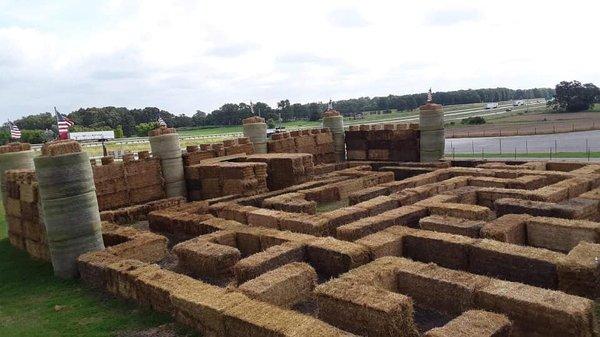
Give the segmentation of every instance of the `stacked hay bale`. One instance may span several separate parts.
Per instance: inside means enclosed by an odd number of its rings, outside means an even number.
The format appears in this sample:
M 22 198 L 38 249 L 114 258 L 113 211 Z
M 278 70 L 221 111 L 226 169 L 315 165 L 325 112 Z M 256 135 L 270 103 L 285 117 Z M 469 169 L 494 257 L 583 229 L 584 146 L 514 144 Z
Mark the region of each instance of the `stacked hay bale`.
M 138 155 L 137 161 L 133 156 L 124 156 L 123 162 L 114 162 L 113 157 L 106 157 L 102 158 L 102 165 L 92 164 L 95 185 L 99 208 L 101 211 L 114 209 L 144 203 L 151 201 L 165 198 L 166 196 L 162 174 L 160 159 L 153 157 L 146 151 L 141 151 Z
M 323 127 L 328 128 L 331 132 L 333 136 L 334 144 L 334 151 L 336 155 L 336 159 L 339 161 L 344 161 L 346 157 L 345 142 L 345 137 L 343 121 L 343 117 L 337 110 L 329 109 L 323 113 Z
M 230 195 L 243 195 L 248 196 L 268 192 L 267 185 L 267 165 L 263 163 L 247 162 L 219 162 L 215 163 L 200 164 L 186 167 L 186 179 L 190 182 L 188 184 L 190 199 L 194 200 L 207 199 Z
M 248 138 L 253 145 L 255 153 L 267 153 L 267 125 L 262 117 L 254 116 L 244 119 L 243 120 L 243 130 L 244 136 Z
M 346 134 L 346 138 L 347 154 L 348 160 L 392 161 L 412 162 L 419 161 L 419 132 L 416 124 L 377 124 L 371 125 L 350 126 Z
M 443 157 L 445 146 L 444 126 L 443 109 L 442 105 L 431 103 L 427 103 L 419 108 L 419 126 L 421 134 L 420 143 L 420 157 L 423 162 L 439 161 Z
M 150 201 L 162 199 L 166 197 L 166 193 L 164 185 L 164 181 L 161 168 L 160 159 L 151 156 L 147 151 L 139 152 L 139 158 L 136 160 L 132 158 L 123 162 L 125 179 L 129 194 L 130 205 L 135 205 L 145 203 Z
M 184 173 L 182 155 L 179 141 L 179 137 L 174 128 L 161 127 L 149 132 L 149 139 L 153 155 L 160 158 L 162 171 L 166 184 L 166 193 L 168 197 L 183 196 L 187 195 Z
M 113 157 L 103 157 L 101 160 L 102 165 L 93 165 L 92 168 L 94 182 L 96 190 L 97 199 L 99 210 L 109 210 L 128 206 L 130 203 L 129 193 L 127 183 L 125 177 L 124 164 L 115 162 L 114 161 Z
M 186 151 L 183 155 L 184 166 L 188 166 L 200 164 L 207 159 L 215 158 L 225 156 L 229 156 L 239 154 L 245 154 L 250 155 L 255 152 L 251 139 L 246 137 L 242 137 L 234 139 L 227 139 L 220 143 L 192 145 L 186 147 Z
M 9 242 L 15 247 L 19 249 L 26 250 L 32 257 L 48 261 L 50 260 L 49 250 L 46 241 L 46 234 L 45 227 L 40 215 L 40 210 L 38 194 L 38 186 L 34 170 L 30 169 L 20 169 L 18 170 L 9 170 L 5 172 L 5 208 L 8 227 L 8 232 Z
M 330 130 L 326 128 L 321 129 L 299 130 L 282 133 L 274 134 L 268 142 L 268 153 L 308 153 L 313 155 L 315 164 L 333 163 L 337 161 L 337 156 L 335 152 L 333 135 Z
M 234 139 L 227 139 L 223 141 L 223 147 L 224 151 L 227 156 L 238 154 L 247 154 L 249 155 L 254 153 L 254 149 L 252 144 L 249 138 L 245 137 Z
M 3 191 L 4 179 L 4 172 L 8 170 L 17 169 L 34 169 L 33 161 L 34 153 L 31 149 L 30 144 L 26 143 L 20 143 L 16 142 L 14 143 L 10 143 L 6 145 L 0 146 L 0 192 Z
M 257 154 L 246 157 L 246 161 L 253 162 L 262 162 L 267 164 L 267 186 L 270 191 L 277 190 L 294 185 L 303 183 L 311 180 L 314 172 L 314 164 L 312 155 L 303 153 L 270 153 L 268 154 Z
M 42 148 L 42 155 L 34 159 L 38 181 L 39 193 L 47 235 L 48 244 L 55 275 L 65 278 L 74 277 L 78 275 L 76 260 L 79 255 L 87 252 L 104 249 L 101 230 L 101 222 L 95 190 L 92 170 L 87 153 L 83 152 L 80 145 L 76 141 L 64 140 L 45 144 Z

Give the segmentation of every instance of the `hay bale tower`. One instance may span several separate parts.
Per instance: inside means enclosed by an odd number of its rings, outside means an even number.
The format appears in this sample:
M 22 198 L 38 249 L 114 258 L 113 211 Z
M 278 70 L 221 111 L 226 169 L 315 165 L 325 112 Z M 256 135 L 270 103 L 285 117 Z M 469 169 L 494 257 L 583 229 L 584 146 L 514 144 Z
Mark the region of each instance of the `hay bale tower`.
M 267 125 L 265 122 L 264 118 L 253 116 L 243 120 L 243 133 L 245 137 L 249 138 L 252 143 L 254 148 L 254 152 L 260 154 L 267 153 Z
M 11 143 L 0 147 L 0 195 L 2 195 L 3 187 L 5 184 L 5 171 L 17 169 L 34 169 L 33 159 L 34 157 L 34 152 L 28 143 Z
M 346 156 L 345 149 L 345 133 L 344 129 L 343 116 L 337 111 L 333 109 L 330 104 L 330 106 L 323 114 L 323 127 L 328 128 L 331 132 L 333 137 L 334 143 L 334 150 L 335 156 L 337 161 L 344 161 Z
M 87 153 L 83 152 L 80 145 L 76 141 L 70 140 L 62 140 L 45 144 L 42 148 L 42 155 L 34 159 L 39 188 L 39 193 L 49 249 L 55 275 L 62 278 L 72 278 L 78 275 L 76 260 L 78 256 L 84 253 L 104 249 L 101 228 L 101 223 L 91 165 Z
M 419 108 L 420 150 L 420 157 L 422 162 L 431 162 L 438 161 L 443 157 L 445 147 L 444 124 L 443 109 L 442 105 L 429 102 Z
M 162 171 L 166 184 L 166 191 L 167 197 L 175 197 L 180 196 L 187 197 L 186 182 L 185 184 L 184 169 L 181 147 L 180 146 L 179 137 L 174 128 L 161 127 L 149 132 L 149 138 L 152 154 L 160 158 Z

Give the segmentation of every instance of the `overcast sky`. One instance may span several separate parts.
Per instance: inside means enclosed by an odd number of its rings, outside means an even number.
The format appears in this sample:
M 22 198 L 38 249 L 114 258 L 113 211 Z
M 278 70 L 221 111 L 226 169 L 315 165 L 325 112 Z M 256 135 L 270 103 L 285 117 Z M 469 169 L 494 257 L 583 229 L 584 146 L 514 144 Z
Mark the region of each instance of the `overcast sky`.
M 561 80 L 576 80 L 600 83 L 600 46 L 598 42 L 600 0 L 536 1 L 532 0 L 428 1 L 314 1 L 310 0 L 294 1 L 90 1 L 0 1 L 0 113 L 4 119 L 49 111 L 56 105 L 60 111 L 69 112 L 80 107 L 107 106 L 145 107 L 156 106 L 176 114 L 192 114 L 198 109 L 209 112 L 228 102 L 264 101 L 272 105 L 285 98 L 293 102 L 325 101 L 357 97 L 424 92 L 430 87 L 437 91 L 500 86 L 514 88 L 551 87 Z

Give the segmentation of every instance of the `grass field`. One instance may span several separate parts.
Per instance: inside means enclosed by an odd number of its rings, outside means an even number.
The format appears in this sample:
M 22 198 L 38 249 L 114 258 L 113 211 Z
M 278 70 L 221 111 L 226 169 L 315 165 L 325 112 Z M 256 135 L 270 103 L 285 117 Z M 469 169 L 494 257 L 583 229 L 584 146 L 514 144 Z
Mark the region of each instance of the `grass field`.
M 171 322 L 170 317 L 147 310 L 140 309 L 134 304 L 115 299 L 89 288 L 78 280 L 65 281 L 54 277 L 50 263 L 31 260 L 27 254 L 12 247 L 9 243 L 3 209 L 0 205 L 0 336 L 22 337 L 87 336 L 101 337 L 106 336 L 130 336 L 134 332 Z M 189 331 L 177 328 L 179 336 L 189 335 Z

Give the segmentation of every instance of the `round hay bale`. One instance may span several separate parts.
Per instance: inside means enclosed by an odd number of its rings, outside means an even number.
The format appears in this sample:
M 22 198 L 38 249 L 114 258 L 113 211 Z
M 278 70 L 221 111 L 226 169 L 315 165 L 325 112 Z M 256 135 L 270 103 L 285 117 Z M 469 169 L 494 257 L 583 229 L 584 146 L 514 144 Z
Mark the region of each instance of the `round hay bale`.
M 420 149 L 426 151 L 443 151 L 445 147 L 445 143 L 444 130 L 437 130 L 435 131 L 421 131 L 420 140 Z
M 99 231 L 92 236 L 87 236 L 75 238 L 63 241 L 49 243 L 49 247 L 51 259 L 55 275 L 61 278 L 72 278 L 78 276 L 78 270 L 76 260 L 80 255 L 85 253 L 104 249 L 104 246 L 102 238 L 102 233 Z
M 165 134 L 154 136 L 149 138 L 151 148 L 151 152 L 155 155 L 159 156 L 162 159 L 169 159 L 174 158 L 181 157 L 181 149 L 178 134 L 174 133 L 169 134 Z
M 24 150 L 26 151 L 12 152 L 8 152 L 0 154 L 0 193 L 1 195 L 2 187 L 5 183 L 5 171 L 9 170 L 20 169 L 34 169 L 34 164 L 33 162 L 35 154 L 33 150 Z
M 34 159 L 41 199 L 51 199 L 68 197 L 86 193 L 95 190 L 93 178 L 93 173 L 87 153 L 83 152 L 79 152 L 53 156 L 39 156 Z
M 243 125 L 243 130 L 244 136 L 248 138 L 253 145 L 256 153 L 267 153 L 267 144 L 266 146 L 267 138 L 267 125 L 264 123 L 249 123 Z
M 419 115 L 419 129 L 423 131 L 443 130 L 444 126 L 443 109 L 439 106 L 432 109 L 428 108 L 424 109 L 421 107 Z
M 261 123 L 265 123 L 265 119 L 261 117 L 257 116 L 251 116 L 253 117 L 249 117 L 242 120 L 243 125 L 248 124 Z
M 100 216 L 96 196 L 91 165 L 87 153 L 83 152 L 77 152 L 77 147 L 67 142 L 53 142 L 42 152 L 47 154 L 34 159 L 44 222 L 47 234 L 48 244 L 55 274 L 60 277 L 67 278 L 77 277 L 76 258 L 83 253 L 104 248 L 100 223 Z
M 92 235 L 101 230 L 101 221 L 95 191 L 92 190 L 86 193 L 63 198 L 51 199 L 42 199 L 42 205 L 44 212 L 44 222 L 46 226 L 47 237 L 48 241 L 64 241 L 79 237 Z
M 186 192 L 186 190 L 185 181 L 181 180 L 181 181 L 166 183 L 165 188 L 167 196 L 185 196 Z

